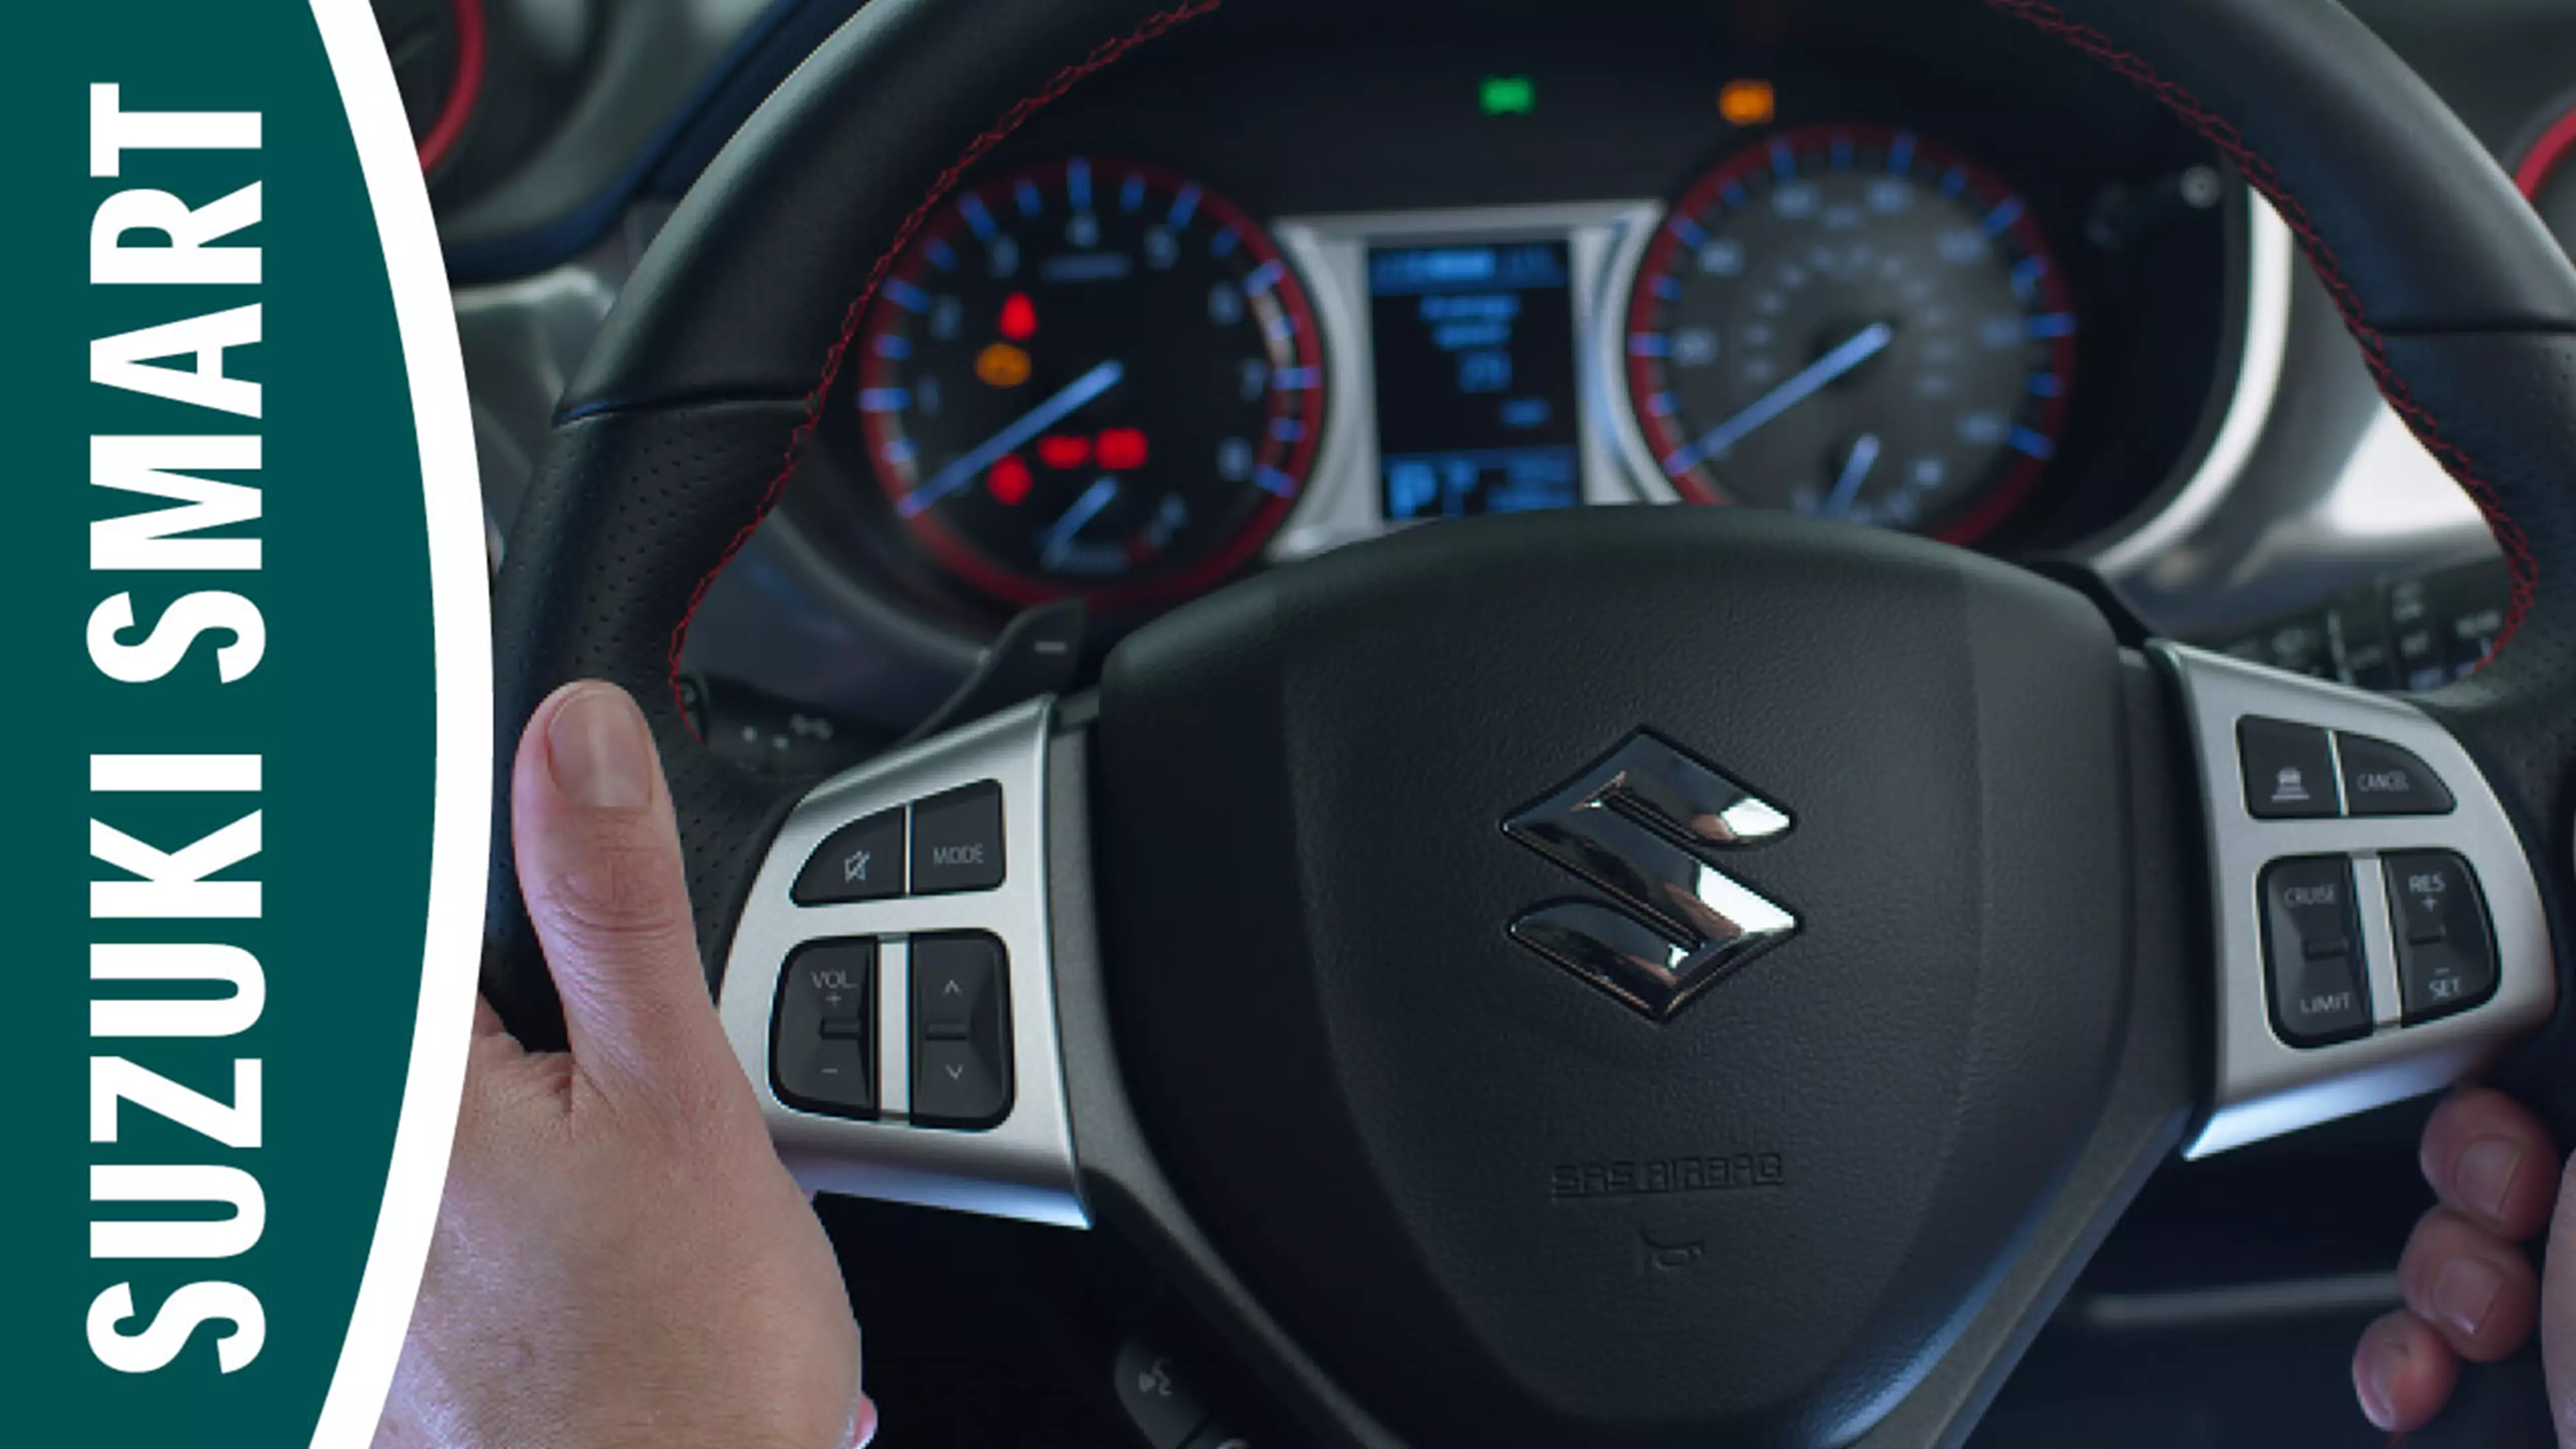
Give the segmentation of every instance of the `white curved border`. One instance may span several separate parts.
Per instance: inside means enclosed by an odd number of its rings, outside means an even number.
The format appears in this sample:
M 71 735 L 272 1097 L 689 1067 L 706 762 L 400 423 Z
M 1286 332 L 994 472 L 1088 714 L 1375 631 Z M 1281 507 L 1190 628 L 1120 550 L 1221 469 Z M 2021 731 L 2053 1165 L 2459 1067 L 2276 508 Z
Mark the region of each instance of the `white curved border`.
M 414 1303 L 444 1184 L 471 1030 L 484 895 L 492 747 L 490 627 L 479 485 L 466 384 L 447 277 L 422 172 L 383 41 L 366 0 L 310 0 L 346 112 L 382 242 L 409 380 L 425 495 L 436 666 L 434 812 L 424 961 L 409 1066 L 380 1214 L 347 1334 L 311 1443 L 314 1449 L 365 1449 L 374 1436 Z

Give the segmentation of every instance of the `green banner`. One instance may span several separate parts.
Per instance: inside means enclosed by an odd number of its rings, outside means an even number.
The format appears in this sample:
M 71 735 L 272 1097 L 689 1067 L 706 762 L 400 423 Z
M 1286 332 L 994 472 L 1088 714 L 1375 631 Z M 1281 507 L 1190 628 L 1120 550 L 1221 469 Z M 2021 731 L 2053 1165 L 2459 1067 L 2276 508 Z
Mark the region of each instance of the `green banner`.
M 0 583 L 24 651 L 13 672 L 20 850 L 11 850 L 20 1032 L 0 1071 L 27 1112 L 10 1181 L 13 1442 L 106 1446 L 363 1444 L 371 1432 L 416 1283 L 446 1152 L 471 996 L 488 764 L 488 654 L 469 425 L 428 205 L 381 42 L 364 0 L 93 0 L 17 10 L 0 93 L 16 176 L 7 245 L 20 292 L 4 352 L 21 552 Z

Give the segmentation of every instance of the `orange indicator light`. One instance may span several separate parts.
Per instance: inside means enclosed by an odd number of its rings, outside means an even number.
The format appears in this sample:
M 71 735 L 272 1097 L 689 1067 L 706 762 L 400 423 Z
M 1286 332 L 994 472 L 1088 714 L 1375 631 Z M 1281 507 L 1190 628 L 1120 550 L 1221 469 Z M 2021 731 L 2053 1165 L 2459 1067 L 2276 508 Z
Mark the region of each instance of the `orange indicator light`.
M 1016 387 L 1026 382 L 1030 374 L 1031 365 L 1029 354 L 1012 344 L 996 342 L 987 346 L 975 358 L 975 372 L 979 379 L 990 386 L 998 388 Z
M 1727 83 L 1719 93 L 1718 108 L 1722 118 L 1740 128 L 1770 124 L 1776 118 L 1776 94 L 1773 84 L 1765 80 L 1738 79 Z

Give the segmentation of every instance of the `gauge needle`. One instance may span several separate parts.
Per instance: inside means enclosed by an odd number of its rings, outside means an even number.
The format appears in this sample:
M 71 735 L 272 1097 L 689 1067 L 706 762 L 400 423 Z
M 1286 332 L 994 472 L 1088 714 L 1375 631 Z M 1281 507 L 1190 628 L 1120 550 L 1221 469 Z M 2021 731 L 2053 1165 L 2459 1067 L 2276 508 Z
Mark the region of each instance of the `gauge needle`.
M 1821 509 L 1822 514 L 1831 517 L 1842 517 L 1847 515 L 1861 485 L 1878 459 L 1882 446 L 1877 434 L 1864 434 L 1855 443 L 1834 488 Z
M 1123 364 L 1113 359 L 1099 364 L 970 451 L 954 459 L 897 503 L 897 513 L 906 518 L 914 517 L 970 483 L 996 461 L 1119 383 L 1123 377 Z
M 1733 417 L 1662 461 L 1666 473 L 1677 476 L 1708 457 L 1722 455 L 1737 443 L 1885 349 L 1894 339 L 1895 328 L 1884 320 L 1863 329 Z
M 1081 530 L 1116 498 L 1120 484 L 1114 476 L 1103 476 L 1095 481 L 1056 522 L 1041 535 L 1041 560 L 1049 569 L 1056 567 Z

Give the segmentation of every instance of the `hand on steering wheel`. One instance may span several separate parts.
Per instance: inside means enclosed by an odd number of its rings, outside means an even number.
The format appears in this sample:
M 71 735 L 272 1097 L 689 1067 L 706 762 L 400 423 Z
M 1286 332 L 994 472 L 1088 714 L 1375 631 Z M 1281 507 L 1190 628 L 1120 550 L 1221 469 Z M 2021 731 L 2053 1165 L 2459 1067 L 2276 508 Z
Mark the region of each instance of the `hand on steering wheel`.
M 567 1018 L 569 1053 L 527 1052 L 480 1001 L 444 1204 L 377 1445 L 576 1449 L 642 1443 L 781 1449 L 847 1449 L 874 1436 L 876 1412 L 859 1387 L 859 1341 L 829 1242 L 775 1153 L 708 1001 L 693 933 L 669 791 L 642 715 L 627 696 L 607 684 L 575 683 L 555 692 L 533 715 L 518 752 L 511 792 L 520 880 Z
M 2493 1090 L 2471 1089 L 2445 1100 L 2427 1125 L 2419 1160 L 2440 1201 L 2414 1228 L 2399 1269 L 2407 1306 L 2378 1320 L 2363 1334 L 2354 1359 L 2355 1387 L 2366 1415 L 2382 1429 L 2408 1433 L 2432 1419 L 2451 1396 L 2462 1359 L 2494 1363 L 2521 1349 L 2538 1320 L 2553 1412 L 2562 1440 L 2576 1427 L 2576 1195 L 2565 1194 L 2552 1135 L 2526 1107 Z M 2546 1277 L 2537 1275 L 2522 1246 L 2547 1228 L 2551 1238 Z

